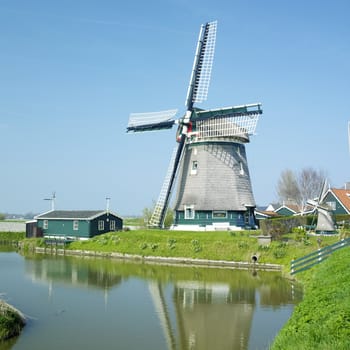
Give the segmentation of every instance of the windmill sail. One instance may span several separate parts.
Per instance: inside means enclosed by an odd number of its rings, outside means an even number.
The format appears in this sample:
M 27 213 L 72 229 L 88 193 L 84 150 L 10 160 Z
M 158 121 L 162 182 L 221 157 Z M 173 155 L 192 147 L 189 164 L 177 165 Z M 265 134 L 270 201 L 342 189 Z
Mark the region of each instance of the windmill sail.
M 194 60 L 193 67 L 187 94 L 186 103 L 187 110 L 192 110 L 193 104 L 197 102 L 199 103 L 206 100 L 209 86 L 214 55 L 216 38 L 217 21 L 213 21 L 202 25 L 197 46 L 196 53 Z
M 209 86 L 214 55 L 216 36 L 217 21 L 204 24 L 201 28 L 189 86 L 187 94 L 186 103 L 187 110 L 192 111 L 194 102 L 201 102 L 206 100 Z M 149 223 L 150 226 L 163 227 L 166 214 L 171 194 L 185 146 L 186 137 L 185 133 L 182 133 L 178 145 L 175 150 L 171 159 L 168 171 L 152 216 Z M 159 129 L 157 125 L 144 125 L 137 127 L 138 131 L 152 130 Z
M 130 114 L 127 130 L 127 132 L 138 132 L 158 130 L 165 129 L 171 129 L 175 122 L 173 118 L 174 118 L 177 112 L 177 108 L 173 110 L 169 110 L 156 112 L 142 113 L 134 113 Z
M 253 104 L 247 105 L 211 110 L 201 111 L 194 111 L 194 116 L 192 120 L 196 122 L 196 126 L 197 140 L 221 137 L 241 137 L 246 138 L 250 135 L 255 134 L 256 126 L 259 118 L 262 113 L 261 104 Z
M 171 192 L 173 188 L 180 162 L 183 155 L 185 140 L 186 136 L 182 135 L 179 143 L 174 149 L 165 179 L 159 196 L 156 204 L 151 218 L 149 222 L 149 226 L 158 227 L 164 227 L 164 222 L 169 203 Z

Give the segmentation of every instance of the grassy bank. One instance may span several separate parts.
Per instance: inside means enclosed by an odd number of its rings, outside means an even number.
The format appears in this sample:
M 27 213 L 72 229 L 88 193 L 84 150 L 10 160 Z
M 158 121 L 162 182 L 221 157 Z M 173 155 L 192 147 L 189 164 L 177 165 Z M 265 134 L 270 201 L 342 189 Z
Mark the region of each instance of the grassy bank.
M 255 231 L 229 232 L 189 232 L 154 230 L 136 230 L 138 231 L 117 232 L 109 233 L 95 237 L 87 241 L 72 242 L 66 249 L 86 250 L 102 252 L 116 252 L 124 254 L 132 254 L 144 256 L 179 257 L 201 259 L 251 262 L 252 255 L 257 255 L 259 263 L 266 263 L 279 264 L 285 266 L 285 270 L 289 269 L 290 261 L 294 258 L 300 257 L 318 248 L 317 237 L 311 237 L 306 239 L 295 234 L 291 234 L 285 237 L 285 241 L 272 242 L 270 246 L 260 246 Z M 328 245 L 338 240 L 338 237 L 324 237 L 322 240 L 322 245 Z M 27 244 L 33 241 L 27 240 Z M 37 244 L 37 240 L 32 244 Z
M 303 301 L 295 308 L 292 316 L 275 339 L 272 350 L 305 349 L 319 349 L 323 350 L 334 349 L 340 350 L 350 349 L 350 265 L 350 248 L 345 248 L 336 252 L 325 262 L 298 276 L 305 285 L 305 292 Z
M 8 339 L 18 335 L 25 324 L 25 320 L 22 314 L 17 310 L 0 299 L 0 341 Z

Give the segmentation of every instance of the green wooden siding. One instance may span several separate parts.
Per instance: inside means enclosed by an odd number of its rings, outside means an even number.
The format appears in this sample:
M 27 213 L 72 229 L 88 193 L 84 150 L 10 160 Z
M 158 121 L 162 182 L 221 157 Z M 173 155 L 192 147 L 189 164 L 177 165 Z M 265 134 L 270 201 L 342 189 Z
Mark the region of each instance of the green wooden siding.
M 175 220 L 175 225 L 196 225 L 203 226 L 211 225 L 214 223 L 228 223 L 232 226 L 242 227 L 251 226 L 255 226 L 248 223 L 246 217 L 246 212 L 231 211 L 227 211 L 227 217 L 217 218 L 219 217 L 213 217 L 213 211 L 195 211 L 194 219 L 185 219 L 185 211 L 176 211 Z
M 83 237 L 88 238 L 90 235 L 89 221 L 85 220 L 78 220 L 78 230 L 73 230 L 73 222 L 76 220 L 51 219 L 46 220 L 42 219 L 38 219 L 37 225 L 41 228 L 44 236 L 70 236 Z M 48 224 L 47 229 L 44 228 L 44 224 L 45 220 Z
M 279 215 L 284 216 L 290 216 L 295 214 L 296 213 L 292 210 L 288 208 L 284 207 L 281 208 L 277 211 L 275 212 Z
M 111 231 L 110 226 L 111 221 L 115 221 L 115 231 L 122 229 L 122 220 L 114 215 L 109 214 L 105 214 L 91 220 L 85 219 L 78 220 L 70 219 L 38 219 L 37 224 L 38 227 L 41 228 L 44 236 L 64 236 L 84 238 L 90 238 L 96 235 L 106 233 Z M 78 221 L 78 229 L 74 231 L 74 221 Z M 103 222 L 103 230 L 101 225 L 99 228 L 99 221 Z M 47 228 L 44 228 L 45 220 L 48 224 Z
M 348 213 L 343 206 L 335 196 L 330 192 L 328 192 L 328 193 L 324 199 L 323 202 L 324 203 L 329 205 L 329 204 L 333 203 L 334 207 L 335 205 L 335 210 L 333 210 L 333 214 L 348 214 Z

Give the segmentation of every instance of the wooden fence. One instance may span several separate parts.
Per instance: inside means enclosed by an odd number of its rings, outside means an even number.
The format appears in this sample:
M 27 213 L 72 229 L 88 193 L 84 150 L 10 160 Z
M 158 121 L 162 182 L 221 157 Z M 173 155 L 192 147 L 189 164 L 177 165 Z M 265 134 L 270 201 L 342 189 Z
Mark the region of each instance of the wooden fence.
M 291 263 L 291 273 L 292 275 L 302 271 L 304 271 L 321 262 L 328 258 L 333 252 L 337 250 L 350 245 L 350 238 L 346 238 L 326 247 L 318 249 L 318 250 L 298 259 L 293 260 Z

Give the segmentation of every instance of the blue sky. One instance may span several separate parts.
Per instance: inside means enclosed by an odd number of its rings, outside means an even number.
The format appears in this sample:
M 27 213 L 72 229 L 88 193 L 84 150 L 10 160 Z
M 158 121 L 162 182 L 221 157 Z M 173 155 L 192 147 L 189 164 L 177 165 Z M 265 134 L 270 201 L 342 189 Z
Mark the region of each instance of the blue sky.
M 350 2 L 344 0 L 326 1 L 236 0 L 222 1 L 172 0 L 152 1 L 73 0 L 48 1 L 0 0 L 0 145 L 1 149 L 0 192 L 0 212 L 42 212 L 49 209 L 49 203 L 42 200 L 56 190 L 56 209 L 101 209 L 105 207 L 106 197 L 111 197 L 110 208 L 122 215 L 139 214 L 157 199 L 175 142 L 175 130 L 132 135 L 125 132 L 130 112 L 145 112 L 176 108 L 183 111 L 200 25 L 208 21 L 218 20 L 217 41 L 211 82 L 207 101 L 197 106 L 204 108 L 213 108 L 261 102 L 264 110 L 255 134 L 246 148 L 255 198 L 259 206 L 276 200 L 276 185 L 281 172 L 287 168 L 297 171 L 309 166 L 326 171 L 332 186 L 341 187 L 348 179 L 350 163 L 347 130 L 350 113 L 348 103 L 350 95 L 350 27 L 348 21 Z

